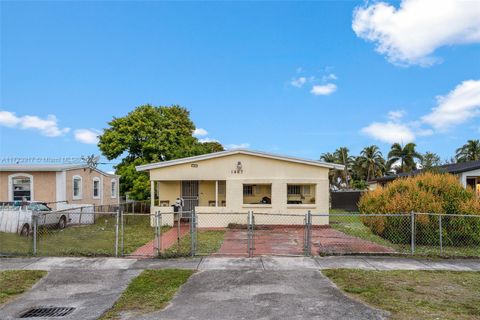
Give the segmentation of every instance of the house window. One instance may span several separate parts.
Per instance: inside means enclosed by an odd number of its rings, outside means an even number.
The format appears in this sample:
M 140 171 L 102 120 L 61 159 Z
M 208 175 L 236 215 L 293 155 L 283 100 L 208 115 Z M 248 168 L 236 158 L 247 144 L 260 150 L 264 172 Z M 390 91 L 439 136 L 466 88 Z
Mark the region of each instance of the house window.
M 288 195 L 301 195 L 301 186 L 299 185 L 287 185 L 287 191 Z
M 94 178 L 93 181 L 93 198 L 100 198 L 100 179 L 98 178 Z
M 253 185 L 243 185 L 243 195 L 246 196 L 252 196 L 253 194 Z
M 243 204 L 271 204 L 272 195 L 271 192 L 271 184 L 243 184 Z
M 469 186 L 473 189 L 475 189 L 476 183 L 476 179 L 474 178 L 467 178 L 466 181 L 467 186 Z
M 73 199 L 81 199 L 82 197 L 82 178 L 79 176 L 74 176 L 73 179 L 72 187 L 73 189 Z
M 32 181 L 30 177 L 22 176 L 18 176 L 13 178 L 12 179 L 13 201 L 31 201 L 31 195 L 32 185 L 31 181 Z
M 313 184 L 297 185 L 299 184 L 287 184 L 287 204 L 315 204 L 315 196 L 314 198 L 315 190 L 315 185 Z
M 116 180 L 112 180 L 111 183 L 111 196 L 112 198 L 116 198 L 117 194 L 117 187 Z

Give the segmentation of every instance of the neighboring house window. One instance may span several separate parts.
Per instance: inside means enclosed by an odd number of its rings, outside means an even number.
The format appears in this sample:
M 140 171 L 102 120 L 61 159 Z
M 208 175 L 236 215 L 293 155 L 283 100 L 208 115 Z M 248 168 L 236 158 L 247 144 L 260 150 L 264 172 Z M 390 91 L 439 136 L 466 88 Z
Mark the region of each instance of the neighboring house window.
M 111 183 L 111 196 L 112 198 L 116 198 L 117 196 L 117 185 L 116 180 L 112 180 Z
M 23 176 L 18 175 L 11 178 L 11 182 L 12 198 L 13 201 L 23 201 L 21 200 L 31 201 L 32 199 L 32 188 L 33 190 L 32 182 L 33 178 L 28 176 Z
M 93 178 L 93 198 L 97 198 L 96 199 L 100 198 L 100 179 L 98 178 Z
M 82 178 L 79 176 L 74 176 L 73 179 L 72 187 L 73 191 L 73 199 L 82 199 Z

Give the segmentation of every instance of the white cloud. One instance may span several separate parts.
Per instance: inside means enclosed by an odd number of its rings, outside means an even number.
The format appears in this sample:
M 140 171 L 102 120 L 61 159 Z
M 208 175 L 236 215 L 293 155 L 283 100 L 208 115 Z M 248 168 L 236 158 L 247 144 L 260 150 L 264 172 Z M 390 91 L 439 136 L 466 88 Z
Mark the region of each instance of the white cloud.
M 238 149 L 245 149 L 250 147 L 250 144 L 248 143 L 242 143 L 238 144 L 228 144 L 223 147 L 227 150 Z
M 437 97 L 438 105 L 428 114 L 422 117 L 422 121 L 430 125 L 440 131 L 445 131 L 452 127 L 463 123 L 471 119 L 480 115 L 480 80 L 465 80 L 454 89 L 446 95 Z
M 198 141 L 202 143 L 213 142 L 218 142 L 219 144 L 219 141 L 215 139 L 213 139 L 206 137 L 207 138 L 202 138 L 198 140 Z
M 437 59 L 431 56 L 435 50 L 441 47 L 450 45 L 476 43 L 480 43 L 480 5 L 478 1 L 434 0 L 403 0 L 398 9 L 392 5 L 384 2 L 379 2 L 356 8 L 353 17 L 352 27 L 357 36 L 376 44 L 376 51 L 385 55 L 390 62 L 401 65 L 409 65 L 416 64 L 425 66 L 433 64 Z
M 8 127 L 14 127 L 20 122 L 20 118 L 16 117 L 14 113 L 6 111 L 0 111 L 0 125 Z
M 405 116 L 406 112 L 403 110 L 397 110 L 393 111 L 390 111 L 387 116 L 388 119 L 394 122 L 398 122 L 400 120 Z
M 193 133 L 194 136 L 204 136 L 208 135 L 208 131 L 202 128 L 196 128 Z
M 77 129 L 79 130 L 75 130 L 74 135 L 75 140 L 82 143 L 89 144 L 98 144 L 98 137 L 101 133 L 100 131 L 93 129 Z
M 48 115 L 46 119 L 43 119 L 37 116 L 26 115 L 19 117 L 15 115 L 15 113 L 7 111 L 0 111 L 0 126 L 4 126 L 13 128 L 28 129 L 38 130 L 42 135 L 50 137 L 55 137 L 63 135 L 69 132 L 70 128 L 59 128 L 58 125 L 57 118 L 53 115 Z
M 338 78 L 335 74 L 331 73 L 322 77 L 322 81 L 326 82 L 332 80 L 337 80 Z
M 321 85 L 314 85 L 311 90 L 310 92 L 314 95 L 318 96 L 319 95 L 329 95 L 336 91 L 337 87 L 336 85 L 332 83 L 327 83 L 329 84 Z
M 364 128 L 360 131 L 378 140 L 390 143 L 397 142 L 409 142 L 414 141 L 416 136 L 428 136 L 432 135 L 436 132 L 443 132 L 455 126 L 463 123 L 475 117 L 480 116 L 480 80 L 467 80 L 459 84 L 450 92 L 446 95 L 437 97 L 437 106 L 433 108 L 429 114 L 425 115 L 418 120 L 405 123 L 401 121 L 407 112 L 403 110 L 390 111 L 387 116 L 388 122 L 375 122 Z M 424 128 L 429 125 L 432 128 Z
M 295 87 L 300 88 L 307 82 L 307 78 L 305 77 L 299 77 L 291 80 L 290 84 Z
M 362 132 L 374 138 L 374 139 L 389 143 L 396 143 L 394 142 L 403 143 L 408 143 L 414 141 L 415 135 L 411 128 L 406 125 L 389 121 L 385 123 L 375 122 L 366 127 L 362 129 Z

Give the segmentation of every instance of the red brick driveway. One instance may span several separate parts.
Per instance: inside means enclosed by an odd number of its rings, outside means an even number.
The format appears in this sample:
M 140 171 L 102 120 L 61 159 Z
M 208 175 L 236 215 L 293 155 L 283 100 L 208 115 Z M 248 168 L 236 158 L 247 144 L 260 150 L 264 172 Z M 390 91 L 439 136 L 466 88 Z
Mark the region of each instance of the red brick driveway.
M 395 252 L 392 248 L 386 247 L 372 242 L 348 235 L 344 233 L 328 227 L 312 228 L 312 255 L 325 254 L 386 253 Z M 304 231 L 303 226 L 268 226 L 268 228 L 255 230 L 255 248 L 254 255 L 303 255 L 303 245 Z M 214 255 L 228 255 L 243 256 L 247 255 L 247 230 L 243 229 L 227 229 L 222 246 Z

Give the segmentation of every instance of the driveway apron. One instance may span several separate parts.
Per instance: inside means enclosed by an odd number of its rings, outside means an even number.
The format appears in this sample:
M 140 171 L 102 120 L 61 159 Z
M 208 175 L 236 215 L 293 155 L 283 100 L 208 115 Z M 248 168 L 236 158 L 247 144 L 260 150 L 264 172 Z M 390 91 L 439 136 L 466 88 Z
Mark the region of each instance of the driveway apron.
M 220 319 L 224 320 L 233 319 L 384 319 L 388 316 L 386 312 L 374 309 L 344 295 L 324 276 L 319 271 L 313 270 L 282 271 L 256 270 L 209 270 L 196 273 L 189 280 L 180 290 L 166 309 L 140 317 L 136 316 L 135 319 Z

